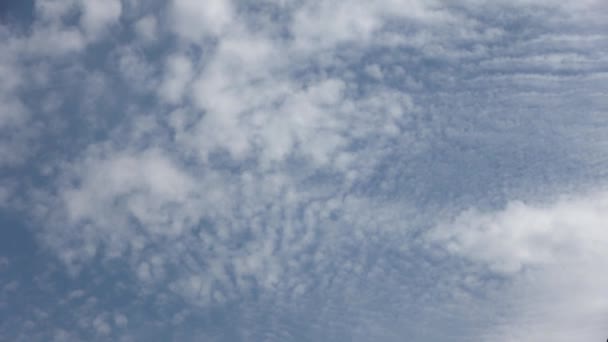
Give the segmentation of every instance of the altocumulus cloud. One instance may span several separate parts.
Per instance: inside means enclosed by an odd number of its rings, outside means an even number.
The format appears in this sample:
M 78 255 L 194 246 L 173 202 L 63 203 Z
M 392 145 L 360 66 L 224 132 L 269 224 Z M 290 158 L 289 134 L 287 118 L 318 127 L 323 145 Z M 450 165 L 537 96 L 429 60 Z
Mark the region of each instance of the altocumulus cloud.
M 0 246 L 0 339 L 20 341 L 168 341 L 547 341 L 604 340 L 608 335 L 606 224 L 608 152 L 608 7 L 603 1 L 459 1 L 380 0 L 240 1 L 37 0 L 0 5 L 0 223 L 3 227 Z

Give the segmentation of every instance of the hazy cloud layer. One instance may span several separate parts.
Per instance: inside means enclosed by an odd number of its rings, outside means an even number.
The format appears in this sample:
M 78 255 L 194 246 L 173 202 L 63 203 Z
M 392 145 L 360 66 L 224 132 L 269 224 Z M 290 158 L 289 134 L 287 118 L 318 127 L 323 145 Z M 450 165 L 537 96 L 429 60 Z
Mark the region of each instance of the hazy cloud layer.
M 603 340 L 608 320 L 605 233 L 608 84 L 608 5 L 594 0 L 564 4 L 554 1 L 275 1 L 84 1 L 37 0 L 32 3 L 0 5 L 0 195 L 0 263 L 0 340 L 33 341 L 113 340 L 242 341 L 548 341 Z

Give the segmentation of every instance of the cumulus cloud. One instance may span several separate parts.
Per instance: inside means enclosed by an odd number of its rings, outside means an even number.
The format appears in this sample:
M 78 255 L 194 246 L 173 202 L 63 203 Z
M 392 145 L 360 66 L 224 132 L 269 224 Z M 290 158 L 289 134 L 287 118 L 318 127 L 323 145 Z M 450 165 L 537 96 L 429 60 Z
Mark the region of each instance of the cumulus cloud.
M 453 221 L 438 227 L 431 236 L 432 240 L 445 241 L 450 252 L 463 255 L 489 264 L 494 271 L 507 273 L 518 272 L 527 267 L 533 268 L 548 264 L 556 264 L 579 258 L 590 260 L 596 259 L 604 254 L 602 246 L 606 238 L 603 226 L 605 210 L 607 203 L 605 194 L 579 199 L 564 199 L 547 207 L 533 207 L 520 202 L 510 202 L 503 211 L 486 213 L 481 213 L 475 210 L 466 211 L 456 217 Z
M 187 56 L 179 55 L 169 56 L 167 60 L 165 69 L 166 69 L 164 80 L 159 90 L 159 95 L 169 103 L 179 103 L 184 96 L 188 86 L 193 77 L 193 68 L 191 60 Z
M 232 1 L 213 0 L 202 3 L 198 1 L 190 0 L 175 0 L 170 3 L 171 19 L 174 32 L 181 38 L 197 43 L 201 43 L 201 40 L 207 36 L 218 35 L 222 34 L 232 26 L 233 22 L 233 14 Z
M 593 339 L 602 339 L 608 303 L 602 299 L 607 279 L 603 275 L 608 256 L 604 248 L 606 237 L 606 194 L 601 192 L 573 198 L 563 198 L 556 202 L 543 205 L 529 205 L 519 202 L 510 202 L 504 210 L 493 212 L 465 211 L 452 220 L 438 225 L 429 235 L 430 241 L 440 243 L 451 253 L 462 256 L 489 267 L 492 271 L 508 275 L 516 285 L 505 293 L 506 300 L 511 302 L 511 317 L 489 334 L 494 339 L 505 341 L 526 340 L 549 341 L 570 341 L 574 336 Z
M 148 15 L 138 20 L 135 24 L 135 29 L 137 34 L 145 41 L 152 41 L 156 39 L 158 32 L 158 27 L 157 20 L 153 15 Z
M 112 0 L 108 1 L 104 0 L 95 0 L 91 1 L 82 1 L 82 8 L 81 25 L 86 34 L 93 39 L 97 38 L 101 34 L 112 24 L 116 24 L 121 14 L 122 8 L 121 0 Z

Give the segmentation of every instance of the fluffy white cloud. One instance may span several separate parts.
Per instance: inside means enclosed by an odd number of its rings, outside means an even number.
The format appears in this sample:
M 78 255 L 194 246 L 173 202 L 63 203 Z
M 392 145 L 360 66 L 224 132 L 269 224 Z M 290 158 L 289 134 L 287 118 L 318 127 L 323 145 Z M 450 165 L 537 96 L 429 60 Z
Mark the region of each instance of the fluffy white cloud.
M 90 39 L 96 39 L 106 30 L 112 25 L 117 23 L 122 11 L 122 4 L 120 0 L 88 0 L 82 2 L 82 15 L 80 21 L 83 29 Z
M 139 249 L 143 247 L 137 236 L 135 227 L 128 228 L 132 222 L 142 226 L 145 231 L 160 237 L 169 237 L 178 235 L 188 227 L 188 223 L 196 222 L 197 214 L 195 210 L 186 208 L 195 204 L 190 203 L 194 184 L 190 176 L 181 171 L 169 158 L 159 151 L 152 150 L 139 154 L 130 154 L 126 151 L 118 155 L 105 156 L 100 159 L 91 158 L 83 163 L 78 172 L 84 172 L 89 176 L 80 180 L 81 186 L 66 189 L 62 196 L 65 202 L 69 221 L 75 229 L 66 227 L 66 235 L 85 233 L 81 237 L 86 243 L 79 247 L 83 255 L 75 254 L 67 249 L 62 256 L 68 263 L 81 261 L 84 255 L 91 257 L 96 254 L 98 241 L 110 241 L 109 255 L 118 256 L 128 248 Z M 61 244 L 61 240 L 68 236 L 58 236 L 56 242 Z
M 145 41 L 153 41 L 157 38 L 158 32 L 158 25 L 157 20 L 153 15 L 148 15 L 138 20 L 135 24 L 135 29 L 138 35 Z
M 165 69 L 166 69 L 164 78 L 159 90 L 159 96 L 169 103 L 176 104 L 180 102 L 184 96 L 193 77 L 193 68 L 191 60 L 187 56 L 181 55 L 172 55 L 167 60 Z
M 518 272 L 527 267 L 537 267 L 581 259 L 591 261 L 608 257 L 603 247 L 608 239 L 608 233 L 605 228 L 608 197 L 604 194 L 576 199 L 565 199 L 545 207 L 535 207 L 519 202 L 510 202 L 503 211 L 484 213 L 473 210 L 465 211 L 452 221 L 439 226 L 431 235 L 431 239 L 441 241 L 446 244 L 449 251 L 486 263 L 495 271 L 511 273 Z
M 462 213 L 452 220 L 439 225 L 429 235 L 430 241 L 444 245 L 449 252 L 487 266 L 492 270 L 510 276 L 513 285 L 504 292 L 501 301 L 509 302 L 510 314 L 500 326 L 492 328 L 488 334 L 492 339 L 502 341 L 532 340 L 539 341 L 568 341 L 574 338 L 600 339 L 604 337 L 605 318 L 608 311 L 608 301 L 603 299 L 608 280 L 603 271 L 608 263 L 608 252 L 605 247 L 608 240 L 606 225 L 608 221 L 608 197 L 605 192 L 572 198 L 564 198 L 556 202 L 543 205 L 529 205 L 519 202 L 512 202 L 504 210 L 493 212 L 480 212 L 472 209 Z
M 68 20 L 70 15 L 74 15 L 78 14 L 81 28 L 86 37 L 90 42 L 99 39 L 106 31 L 110 27 L 117 24 L 122 12 L 122 2 L 119 0 L 93 0 L 89 1 L 75 0 L 38 0 L 35 3 L 36 14 L 40 17 L 40 22 L 52 27 L 62 26 Z M 62 38 L 70 40 L 74 37 L 65 37 Z M 56 43 L 60 43 L 59 39 Z M 32 44 L 36 46 L 39 44 Z
M 196 43 L 202 43 L 201 40 L 207 36 L 219 35 L 230 29 L 233 22 L 233 14 L 232 1 L 216 0 L 212 0 L 203 2 L 194 0 L 175 0 L 170 3 L 171 20 L 174 32 L 180 37 L 189 41 Z

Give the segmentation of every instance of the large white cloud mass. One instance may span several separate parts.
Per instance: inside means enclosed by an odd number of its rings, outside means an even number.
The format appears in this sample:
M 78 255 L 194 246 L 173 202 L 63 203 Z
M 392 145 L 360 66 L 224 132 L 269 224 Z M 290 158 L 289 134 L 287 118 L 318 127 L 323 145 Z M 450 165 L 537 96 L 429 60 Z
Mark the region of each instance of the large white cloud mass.
M 465 211 L 453 220 L 439 225 L 429 233 L 429 241 L 438 242 L 452 252 L 483 264 L 494 272 L 512 277 L 515 284 L 505 295 L 517 311 L 515 321 L 508 321 L 505 327 L 496 328 L 496 338 L 502 340 L 568 341 L 574 339 L 594 340 L 603 338 L 608 307 L 605 292 L 608 280 L 603 271 L 607 264 L 608 254 L 605 247 L 608 232 L 606 228 L 608 203 L 606 192 L 575 198 L 563 198 L 556 202 L 540 206 L 532 206 L 519 202 L 509 203 L 505 209 L 495 212 L 483 213 L 473 210 Z
M 27 278 L 16 277 L 23 254 L 0 256 L 0 312 L 0 339 L 23 340 L 337 341 L 547 341 L 602 340 L 608 333 L 608 280 L 603 271 L 608 264 L 607 189 L 608 7 L 603 1 L 448 1 L 387 0 L 237 1 L 37 0 L 25 13 L 0 22 L 0 209 L 23 215 L 36 263 L 21 271 Z

